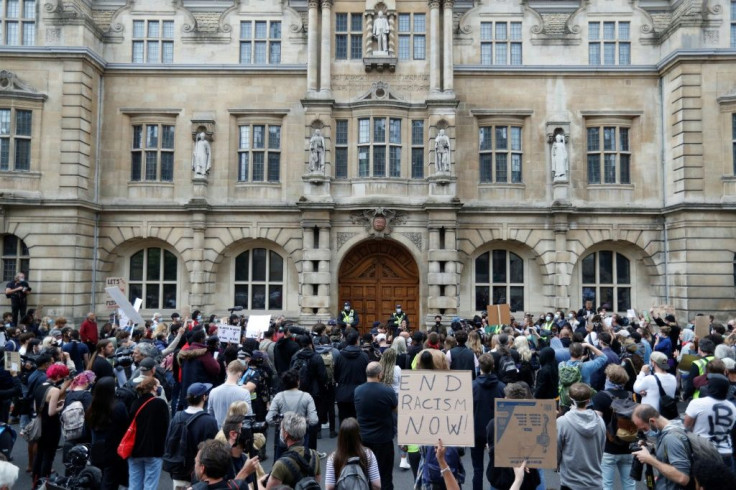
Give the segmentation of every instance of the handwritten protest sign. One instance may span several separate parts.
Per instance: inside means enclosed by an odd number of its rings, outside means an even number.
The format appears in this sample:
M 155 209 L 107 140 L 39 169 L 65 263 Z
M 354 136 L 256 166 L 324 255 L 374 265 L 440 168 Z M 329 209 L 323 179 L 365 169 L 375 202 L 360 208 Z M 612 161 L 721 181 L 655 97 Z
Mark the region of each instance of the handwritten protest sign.
M 105 290 L 110 297 L 117 303 L 124 314 L 128 318 L 134 323 L 141 325 L 145 323 L 142 317 L 116 285 L 112 287 L 106 287 Z
M 239 325 L 235 325 L 217 324 L 217 335 L 221 343 L 230 343 L 239 344 L 241 335 L 241 328 Z
M 271 315 L 252 315 L 249 316 L 246 328 L 246 337 L 251 338 L 259 338 L 261 334 L 267 331 L 270 325 Z
M 695 335 L 700 339 L 701 339 L 710 334 L 710 316 L 696 316 L 694 325 Z
M 487 320 L 489 325 L 508 325 L 511 323 L 510 306 L 507 304 L 499 304 L 495 305 L 487 305 L 487 310 L 488 316 Z
M 518 466 L 526 460 L 528 467 L 554 469 L 557 465 L 557 437 L 555 400 L 549 400 L 495 399 L 494 435 L 495 447 L 495 467 L 511 467 Z
M 123 294 L 127 293 L 126 292 L 126 282 L 124 278 L 118 277 L 107 277 L 106 280 L 106 287 L 118 287 Z M 111 299 L 106 299 L 106 307 L 109 309 L 114 310 L 119 308 L 119 306 L 115 300 Z
M 676 317 L 676 308 L 672 305 L 658 305 L 653 307 L 653 313 L 658 315 L 663 321 L 666 315 L 672 315 Z
M 470 371 L 402 371 L 398 407 L 398 444 L 435 445 L 440 437 L 446 446 L 468 446 L 473 444 L 474 436 L 472 376 Z
M 9 351 L 5 351 L 4 356 L 4 369 L 7 371 L 11 371 L 18 372 L 20 369 L 21 360 L 19 352 Z

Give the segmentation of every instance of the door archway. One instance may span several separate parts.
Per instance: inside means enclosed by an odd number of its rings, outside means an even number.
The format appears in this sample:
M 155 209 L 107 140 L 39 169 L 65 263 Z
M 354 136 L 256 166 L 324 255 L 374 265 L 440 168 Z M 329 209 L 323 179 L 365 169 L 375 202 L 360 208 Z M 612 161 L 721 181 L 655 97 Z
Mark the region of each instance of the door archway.
M 340 265 L 338 281 L 339 287 L 339 302 L 340 308 L 345 301 L 350 301 L 353 308 L 360 316 L 360 332 L 369 331 L 374 321 L 386 322 L 395 308 L 396 304 L 401 304 L 409 319 L 411 328 L 416 329 L 420 326 L 419 289 L 419 276 L 417 264 L 408 250 L 396 242 L 389 240 L 371 240 L 359 244 L 349 251 Z

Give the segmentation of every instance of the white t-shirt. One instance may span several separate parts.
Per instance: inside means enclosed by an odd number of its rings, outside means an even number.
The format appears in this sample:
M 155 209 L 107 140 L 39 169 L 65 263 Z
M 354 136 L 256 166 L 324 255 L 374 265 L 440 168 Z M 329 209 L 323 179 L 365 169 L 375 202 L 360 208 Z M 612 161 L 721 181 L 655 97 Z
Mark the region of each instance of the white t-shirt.
M 660 407 L 660 397 L 658 385 L 654 376 L 657 376 L 662 385 L 664 392 L 671 397 L 675 397 L 677 382 L 675 376 L 668 373 L 662 374 L 658 373 L 654 375 L 646 375 L 642 370 L 638 375 L 633 387 L 633 392 L 641 394 L 644 392 L 641 403 L 650 405 L 659 411 Z
M 688 405 L 686 411 L 686 415 L 696 420 L 693 427 L 694 433 L 711 440 L 717 448 L 719 453 L 731 455 L 732 451 L 730 433 L 736 421 L 736 406 L 731 402 L 727 400 L 719 400 L 708 396 L 692 400 Z

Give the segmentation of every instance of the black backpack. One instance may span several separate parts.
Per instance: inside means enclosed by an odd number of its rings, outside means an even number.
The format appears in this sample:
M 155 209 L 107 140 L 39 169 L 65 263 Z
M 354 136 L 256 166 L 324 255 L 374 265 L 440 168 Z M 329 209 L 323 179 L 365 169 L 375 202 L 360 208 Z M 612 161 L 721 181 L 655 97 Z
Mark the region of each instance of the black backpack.
M 658 377 L 654 373 L 653 375 L 658 385 L 659 392 L 660 396 L 660 404 L 659 411 L 661 415 L 669 420 L 674 420 L 679 418 L 679 413 L 676 400 L 672 397 L 666 394 Z
M 309 373 L 309 358 L 300 357 L 297 353 L 293 358 L 290 365 L 290 370 L 296 370 L 299 375 L 300 389 L 304 391 L 309 391 L 310 384 Z
M 296 476 L 296 481 L 294 485 L 294 490 L 321 490 L 321 487 L 315 478 L 316 471 L 312 464 L 312 450 L 305 448 L 306 458 L 291 450 L 286 451 L 279 460 L 288 467 L 291 473 Z
M 198 412 L 185 419 L 183 415 L 179 415 L 187 412 L 180 411 L 172 422 L 168 432 L 165 444 L 165 451 L 163 456 L 162 469 L 172 475 L 184 475 L 190 472 L 188 461 L 187 462 L 189 449 L 187 441 L 189 426 L 198 418 L 208 412 L 204 411 Z
M 499 378 L 506 384 L 518 381 L 519 369 L 516 364 L 516 363 L 511 355 L 505 355 L 500 358 L 499 363 L 499 368 L 498 370 Z
M 127 411 L 130 412 L 130 408 L 135 400 L 138 398 L 138 393 L 132 388 L 127 384 L 115 390 L 115 398 L 121 401 L 125 406 Z

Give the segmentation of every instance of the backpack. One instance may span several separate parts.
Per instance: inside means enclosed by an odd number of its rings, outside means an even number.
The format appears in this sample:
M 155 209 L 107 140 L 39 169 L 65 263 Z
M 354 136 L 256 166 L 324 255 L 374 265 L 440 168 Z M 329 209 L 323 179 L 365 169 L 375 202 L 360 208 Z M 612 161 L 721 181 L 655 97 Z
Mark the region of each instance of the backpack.
M 708 438 L 700 436 L 681 427 L 675 426 L 674 431 L 683 435 L 687 440 L 690 448 L 689 457 L 691 465 L 690 477 L 690 483 L 685 488 L 689 489 L 694 488 L 694 477 L 692 479 L 693 469 L 696 463 L 700 461 L 721 461 L 722 457 L 713 443 Z M 665 457 L 667 455 L 665 448 Z
M 308 391 L 311 384 L 309 381 L 309 358 L 300 357 L 297 353 L 292 360 L 290 367 L 291 370 L 296 370 L 299 374 L 300 387 L 304 391 Z
M 169 429 L 165 443 L 165 451 L 163 456 L 162 469 L 174 476 L 188 474 L 190 470 L 187 459 L 189 450 L 187 438 L 189 425 L 206 412 L 207 411 L 200 411 L 185 419 L 182 415 L 174 419 Z M 180 410 L 179 414 L 186 413 Z
M 350 457 L 341 471 L 335 486 L 335 490 L 370 490 L 370 484 L 360 461 L 360 457 Z
M 12 461 L 11 455 L 12 455 L 14 445 L 17 439 L 17 434 L 15 430 L 9 425 L 4 423 L 0 423 L 0 451 L 5 457 L 7 461 Z
M 513 359 L 510 355 L 505 355 L 500 358 L 499 363 L 499 371 L 498 369 L 499 378 L 505 383 L 509 383 L 516 382 L 518 379 L 519 369 Z
M 68 405 L 62 412 L 60 417 L 62 434 L 67 441 L 73 441 L 82 437 L 84 433 L 84 428 L 85 410 L 81 401 L 75 400 Z
M 581 381 L 582 377 L 579 365 L 572 365 L 565 363 L 559 367 L 559 389 L 560 405 L 566 407 L 570 407 L 572 403 L 569 396 L 569 387 L 573 384 Z
M 287 466 L 292 474 L 297 476 L 297 480 L 293 488 L 295 490 L 321 490 L 321 487 L 314 477 L 316 472 L 311 463 L 313 457 L 312 450 L 305 448 L 305 452 L 310 456 L 308 460 L 294 451 L 286 451 L 279 460 Z
M 621 398 L 608 391 L 602 391 L 613 400 L 610 407 L 611 411 L 611 418 L 606 427 L 606 436 L 608 441 L 619 446 L 626 447 L 631 443 L 637 441 L 638 428 L 631 419 L 633 412 L 637 405 L 631 397 Z
M 327 375 L 327 385 L 334 385 L 334 356 L 330 348 L 323 351 L 319 352 L 320 356 L 321 356 L 324 363 Z
M 663 388 L 658 376 L 656 374 L 652 376 L 654 376 L 658 386 L 660 397 L 660 404 L 659 411 L 661 415 L 669 420 L 679 419 L 679 413 L 676 400 L 672 397 L 666 394 Z
M 130 412 L 130 408 L 132 404 L 138 397 L 137 392 L 127 384 L 115 390 L 115 399 L 120 400 L 125 406 L 127 411 Z

